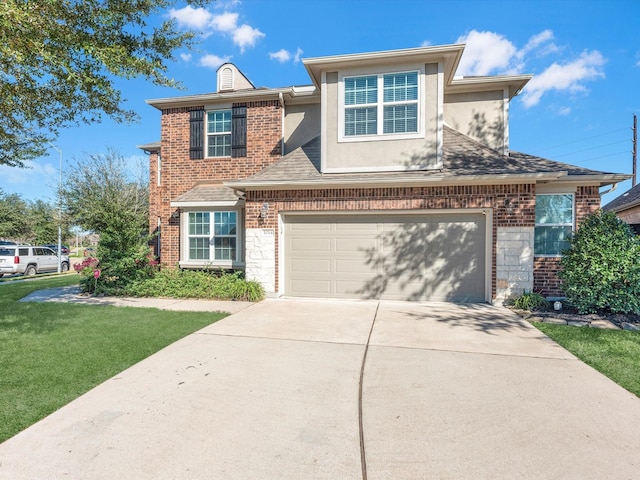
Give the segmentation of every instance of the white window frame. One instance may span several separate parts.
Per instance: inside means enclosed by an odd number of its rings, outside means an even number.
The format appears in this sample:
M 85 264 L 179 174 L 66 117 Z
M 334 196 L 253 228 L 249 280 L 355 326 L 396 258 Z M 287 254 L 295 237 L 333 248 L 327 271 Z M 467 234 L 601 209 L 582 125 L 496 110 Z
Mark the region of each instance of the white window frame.
M 210 109 L 205 111 L 205 158 L 227 158 L 231 157 L 232 147 L 232 127 L 233 121 L 231 108 L 220 108 L 216 109 Z M 228 111 L 229 115 L 229 130 L 227 131 L 209 132 L 209 114 L 223 113 Z M 229 135 L 229 143 L 228 147 L 229 153 L 228 155 L 209 155 L 209 143 L 210 137 L 218 137 L 225 136 Z
M 425 93 L 424 92 L 425 78 L 424 66 L 419 68 L 411 67 L 404 68 L 398 67 L 392 70 L 387 69 L 371 70 L 357 70 L 340 72 L 338 77 L 338 142 L 342 143 L 408 139 L 424 138 Z M 384 103 L 384 75 L 411 73 L 417 73 L 418 79 L 418 91 L 417 100 L 389 102 Z M 395 133 L 384 133 L 384 106 L 390 106 L 405 105 L 408 104 L 417 104 L 417 132 Z M 368 76 L 377 76 L 377 102 L 373 104 L 345 105 L 345 79 Z M 377 134 L 357 135 L 345 135 L 345 123 L 346 110 L 350 108 L 365 108 L 375 106 L 377 113 Z
M 536 249 L 535 240 L 535 229 L 538 227 L 570 227 L 572 232 L 575 231 L 575 217 L 576 211 L 575 194 L 571 192 L 559 192 L 555 193 L 540 193 L 536 194 L 536 208 L 538 204 L 538 198 L 544 196 L 564 196 L 568 195 L 571 196 L 572 202 L 572 217 L 570 223 L 541 223 L 535 222 L 534 231 L 534 257 L 555 258 L 562 257 L 561 252 L 549 254 L 535 253 Z
M 184 209 L 181 217 L 182 245 L 183 243 L 180 267 L 203 268 L 210 267 L 233 268 L 244 268 L 243 209 L 226 206 L 218 207 L 195 207 Z M 236 231 L 235 235 L 215 235 L 215 213 L 232 212 L 236 214 Z M 215 259 L 215 238 L 230 238 L 232 237 L 236 239 L 236 259 Z M 194 213 L 205 213 L 209 214 L 209 233 L 201 235 L 191 235 L 189 231 L 190 221 L 190 216 Z M 209 259 L 190 259 L 190 238 L 207 238 L 209 245 Z

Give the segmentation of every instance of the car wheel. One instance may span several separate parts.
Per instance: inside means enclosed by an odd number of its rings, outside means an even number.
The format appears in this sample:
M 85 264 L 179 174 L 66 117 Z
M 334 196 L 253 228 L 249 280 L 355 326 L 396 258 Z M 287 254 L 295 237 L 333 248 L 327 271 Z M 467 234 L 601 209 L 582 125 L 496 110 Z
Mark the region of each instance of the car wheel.
M 33 265 L 29 265 L 25 270 L 24 275 L 27 276 L 31 276 L 36 275 L 37 271 L 36 267 Z
M 69 269 L 69 263 L 66 262 L 62 262 L 61 267 L 61 271 L 64 272 L 68 271 Z

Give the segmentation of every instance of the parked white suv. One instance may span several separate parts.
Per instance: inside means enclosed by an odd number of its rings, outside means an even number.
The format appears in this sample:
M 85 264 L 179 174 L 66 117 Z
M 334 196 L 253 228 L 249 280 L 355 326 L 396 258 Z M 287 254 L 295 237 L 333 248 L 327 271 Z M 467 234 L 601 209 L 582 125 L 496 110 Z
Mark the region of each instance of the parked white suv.
M 21 273 L 25 275 L 34 275 L 41 272 L 57 272 L 58 266 L 58 258 L 56 254 L 52 249 L 40 246 L 18 245 L 0 245 L 0 277 L 6 274 L 12 274 Z M 69 270 L 69 257 L 62 254 L 61 261 L 61 270 L 64 272 Z

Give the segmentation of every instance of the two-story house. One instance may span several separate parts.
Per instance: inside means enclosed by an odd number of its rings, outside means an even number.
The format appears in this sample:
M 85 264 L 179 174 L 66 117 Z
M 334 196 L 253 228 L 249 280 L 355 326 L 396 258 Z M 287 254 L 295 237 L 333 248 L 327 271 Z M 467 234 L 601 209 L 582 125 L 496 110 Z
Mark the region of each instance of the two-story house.
M 304 59 L 312 85 L 257 89 L 233 64 L 223 64 L 217 72 L 218 92 L 147 101 L 162 112 L 160 143 L 140 146 L 150 153 L 150 224 L 159 235 L 155 247 L 163 265 L 170 267 L 244 269 L 248 278 L 260 281 L 269 294 L 295 296 L 496 302 L 528 289 L 550 296 L 562 296 L 557 274 L 561 252 L 567 245 L 567 238 L 584 216 L 600 207 L 600 187 L 628 179 L 628 175 L 594 171 L 509 150 L 509 102 L 526 84 L 531 76 L 455 77 L 455 73 L 465 45 L 441 46 Z

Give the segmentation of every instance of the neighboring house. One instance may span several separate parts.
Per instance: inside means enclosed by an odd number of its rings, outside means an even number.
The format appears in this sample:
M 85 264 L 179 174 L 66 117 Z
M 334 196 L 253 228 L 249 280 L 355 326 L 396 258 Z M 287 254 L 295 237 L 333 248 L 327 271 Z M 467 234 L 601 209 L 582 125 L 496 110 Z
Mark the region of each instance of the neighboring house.
M 509 151 L 508 102 L 525 86 L 531 76 L 453 77 L 465 45 L 451 45 L 317 58 L 303 60 L 313 84 L 280 88 L 256 88 L 233 64 L 223 64 L 217 72 L 218 92 L 147 101 L 161 112 L 161 142 L 140 146 L 150 154 L 150 228 L 159 234 L 155 250 L 164 265 L 185 268 L 245 269 L 247 278 L 260 281 L 270 295 L 476 302 L 497 302 L 526 290 L 561 297 L 558 275 L 560 252 L 567 244 L 566 239 L 583 217 L 600 207 L 599 188 L 630 178 L 626 175 L 595 171 Z
M 640 184 L 638 184 L 616 198 L 603 207 L 603 211 L 613 211 L 618 217 L 631 226 L 631 227 L 636 234 L 640 234 Z

